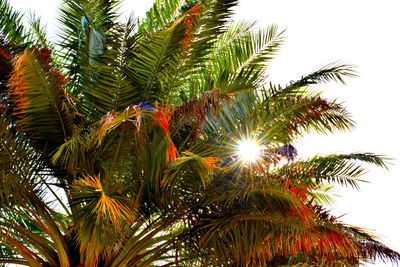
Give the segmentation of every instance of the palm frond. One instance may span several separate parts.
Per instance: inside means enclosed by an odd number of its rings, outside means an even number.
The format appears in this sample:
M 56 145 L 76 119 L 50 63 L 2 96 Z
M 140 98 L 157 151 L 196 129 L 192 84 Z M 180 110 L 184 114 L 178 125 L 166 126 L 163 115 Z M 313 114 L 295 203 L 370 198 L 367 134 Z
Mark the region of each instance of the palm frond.
M 199 203 L 202 207 L 193 221 L 193 235 L 200 239 L 195 243 L 201 246 L 187 244 L 195 249 L 206 249 L 215 264 L 231 264 L 240 265 L 261 263 L 262 259 L 271 258 L 278 252 L 272 236 L 282 232 L 294 233 L 306 229 L 304 222 L 309 220 L 310 213 L 298 197 L 291 192 L 285 190 L 284 186 L 278 183 L 265 182 L 261 184 L 233 182 L 224 178 L 218 190 L 213 189 L 208 192 L 214 197 L 206 199 L 204 203 Z M 271 243 L 265 241 L 268 235 L 271 239 Z M 213 210 L 213 213 L 207 212 L 207 209 Z M 213 216 L 218 210 L 219 216 Z
M 22 45 L 21 50 L 25 47 L 27 39 L 27 34 L 22 22 L 22 15 L 18 12 L 13 10 L 8 1 L 9 0 L 5 0 L 0 2 L 0 30 L 1 36 L 5 39 L 7 43 L 17 45 L 17 46 Z
M 39 17 L 34 13 L 29 13 L 29 23 L 30 27 L 29 32 L 29 38 L 33 41 L 31 41 L 34 45 L 44 47 L 48 47 L 48 42 L 46 34 L 46 30 L 44 26 L 42 25 L 41 18 Z
M 110 187 L 105 189 L 99 177 L 86 176 L 74 185 L 73 199 L 75 205 L 83 204 L 84 206 L 81 211 L 82 221 L 92 223 L 92 222 L 109 221 L 116 227 L 124 220 L 130 220 L 133 215 L 134 206 L 125 200 L 122 196 L 118 197 L 118 190 L 122 191 L 122 188 L 114 189 Z M 93 218 L 94 215 L 95 221 Z
M 140 91 L 137 100 L 144 101 L 149 104 L 157 101 L 161 101 L 167 92 L 164 91 L 164 87 L 169 83 L 169 72 L 175 68 L 178 63 L 178 59 L 183 50 L 183 45 L 182 41 L 186 39 L 185 32 L 185 22 L 182 16 L 166 29 L 154 33 L 147 38 L 142 39 L 136 51 L 133 52 L 133 56 L 132 63 L 128 66 L 131 70 L 128 76 Z
M 146 12 L 146 16 L 139 24 L 139 32 L 146 32 L 151 33 L 166 29 L 170 23 L 172 23 L 180 14 L 180 8 L 184 1 L 182 0 L 156 0 L 153 6 L 150 10 Z
M 243 21 L 236 22 L 234 21 L 230 23 L 225 32 L 218 37 L 216 47 L 217 47 L 217 51 L 225 48 L 233 42 L 238 41 L 243 37 L 247 35 L 252 32 L 257 23 L 256 21 L 251 21 L 241 20 Z
M 205 188 L 209 185 L 211 181 L 210 176 L 213 172 L 217 170 L 218 168 L 217 164 L 219 160 L 217 157 L 202 157 L 193 153 L 186 151 L 183 156 L 179 157 L 173 162 L 169 165 L 164 178 L 162 181 L 163 192 L 167 192 L 167 195 L 172 193 L 167 191 L 176 191 L 175 184 L 183 183 L 186 188 L 192 188 L 191 191 L 196 191 L 200 184 Z M 181 174 L 190 173 L 190 176 Z M 178 181 L 181 179 L 188 179 L 184 181 Z
M 84 97 L 82 100 L 82 107 L 91 113 L 94 120 L 98 119 L 109 111 L 113 111 L 120 112 L 128 106 L 140 99 L 140 93 L 136 84 L 132 83 L 127 79 L 128 67 L 130 60 L 130 53 L 136 40 L 133 34 L 136 26 L 135 21 L 131 18 L 126 25 L 116 25 L 112 28 L 107 44 L 109 48 L 102 55 L 97 57 L 97 61 L 94 67 L 90 67 L 91 75 L 88 83 L 84 83 L 81 88 L 81 92 Z
M 114 256 L 110 266 L 114 267 L 121 266 L 146 266 L 152 262 L 166 262 L 175 261 L 174 256 L 166 254 L 173 248 L 173 246 L 177 236 L 178 237 L 181 231 L 179 230 L 171 229 L 170 226 L 175 222 L 176 218 L 169 218 L 155 217 L 151 223 L 145 224 L 139 222 L 133 226 L 131 232 L 124 237 L 126 238 L 122 243 L 121 250 L 116 254 Z
M 305 161 L 299 161 L 287 164 L 278 170 L 279 174 L 284 176 L 290 173 L 291 179 L 302 180 L 309 183 L 311 179 L 316 181 L 317 183 L 326 182 L 330 183 L 334 182 L 345 186 L 348 185 L 358 189 L 358 187 L 359 177 L 365 173 L 365 167 L 361 164 L 357 164 L 357 162 L 364 163 L 370 163 L 375 164 L 381 167 L 385 167 L 386 166 L 384 157 L 370 153 L 356 153 L 352 154 L 335 154 L 324 156 L 317 156 Z
M 212 114 L 217 115 L 222 107 L 224 101 L 229 102 L 232 95 L 228 93 L 222 92 L 220 90 L 214 89 L 215 90 L 208 91 L 195 98 L 193 98 L 189 101 L 179 106 L 173 111 L 172 118 L 173 125 L 172 126 L 173 131 L 171 135 L 173 140 L 176 144 L 180 152 L 188 147 L 187 146 L 195 144 L 200 137 L 206 118 Z
M 73 205 L 81 207 L 76 215 L 79 223 L 79 231 L 77 236 L 79 243 L 79 248 L 82 254 L 86 255 L 85 264 L 99 264 L 99 259 L 100 255 L 110 255 L 115 248 L 113 246 L 118 242 L 118 232 L 122 230 L 125 224 L 129 224 L 132 220 L 135 212 L 135 201 L 129 201 L 123 194 L 123 183 L 118 184 L 107 184 L 105 179 L 102 179 L 98 176 L 87 176 L 82 179 L 75 182 L 72 191 L 72 197 Z M 106 242 L 103 238 L 107 236 Z
M 370 153 L 335 154 L 299 160 L 292 144 L 306 132 L 328 133 L 350 129 L 354 124 L 347 110 L 336 100 L 327 100 L 309 89 L 315 84 L 333 81 L 344 83 L 344 78 L 356 75 L 354 67 L 338 62 L 327 65 L 286 85 L 266 85 L 269 64 L 281 45 L 283 32 L 273 25 L 264 30 L 255 29 L 255 22 L 232 23 L 231 19 L 238 0 L 157 0 L 141 22 L 131 17 L 125 24 L 118 21 L 119 0 L 64 0 L 60 8 L 61 42 L 53 44 L 47 37 L 39 19 L 33 16 L 27 31 L 22 25 L 22 16 L 5 0 L 0 5 L 0 263 L 19 263 L 32 266 L 288 266 L 306 263 L 310 266 L 354 266 L 377 259 L 400 262 L 400 254 L 385 246 L 366 230 L 342 223 L 319 204 L 330 202 L 330 191 L 334 184 L 356 187 L 368 163 L 386 168 L 387 158 Z M 242 144 L 248 141 L 257 146 L 253 152 L 259 154 L 254 162 L 241 156 Z
M 212 51 L 211 49 L 215 47 L 216 41 L 219 35 L 225 32 L 227 28 L 227 23 L 229 19 L 233 13 L 233 8 L 238 4 L 238 0 L 207 0 L 200 3 L 201 9 L 201 17 L 197 23 L 194 29 L 198 29 L 194 36 L 195 41 L 192 45 L 192 50 L 191 52 L 193 59 L 197 61 L 208 54 Z
M 15 133 L 15 129 L 9 120 L 7 120 L 2 112 L 0 118 L 0 163 L 2 167 L 2 171 L 0 175 L 0 185 L 2 193 L 0 197 L 1 203 L 1 210 L 0 215 L 2 224 L 1 234 L 1 238 L 5 245 L 19 252 L 20 255 L 33 266 L 41 266 L 45 262 L 40 255 L 47 257 L 49 261 L 56 261 L 62 263 L 67 262 L 68 249 L 64 239 L 60 232 L 60 228 L 63 228 L 61 221 L 55 222 L 55 217 L 53 212 L 42 199 L 44 192 L 43 188 L 46 179 L 42 177 L 44 168 L 40 159 L 40 154 L 36 153 L 27 140 L 20 134 Z M 23 226 L 19 224 L 21 220 L 15 220 L 15 218 L 21 217 L 25 220 L 47 234 L 54 244 L 49 247 L 48 242 L 39 235 L 28 231 L 23 231 Z M 31 251 L 38 249 L 41 253 L 37 255 Z M 7 235 L 4 231 L 8 231 Z
M 232 41 L 222 48 L 218 48 L 217 53 L 211 62 L 215 62 L 214 76 L 212 76 L 217 87 L 224 91 L 234 91 L 249 90 L 259 88 L 266 76 L 265 71 L 268 63 L 277 52 L 283 40 L 282 36 L 283 32 L 278 32 L 277 26 L 273 25 L 264 30 L 261 30 L 249 32 L 243 35 L 240 39 Z
M 269 91 L 270 96 L 274 96 L 289 97 L 294 95 L 292 94 L 297 94 L 304 87 L 315 84 L 331 82 L 331 81 L 345 83 L 344 80 L 345 77 L 353 77 L 357 76 L 357 72 L 354 70 L 355 66 L 353 65 L 342 64 L 337 62 L 335 62 L 326 65 L 315 71 L 305 76 L 301 77 L 301 79 L 292 82 L 285 86 L 276 86 L 278 87 L 271 86 Z
M 311 198 L 315 201 L 315 203 L 322 205 L 323 204 L 331 205 L 336 202 L 334 202 L 333 196 L 338 196 L 333 194 L 334 190 L 334 186 L 328 183 L 319 182 L 313 190 L 309 193 Z
M 308 96 L 298 96 L 294 98 L 288 97 L 282 100 L 276 100 L 272 98 L 272 101 L 267 99 L 262 105 L 262 109 L 265 113 L 265 118 L 263 119 L 265 138 L 270 139 L 276 139 L 283 143 L 286 143 L 296 136 L 301 136 L 303 132 L 309 132 L 313 130 L 320 133 L 330 133 L 336 130 L 343 131 L 349 129 L 355 125 L 348 112 L 341 104 L 335 101 L 329 101 L 317 95 L 310 95 Z
M 109 29 L 115 24 L 114 21 L 118 15 L 116 12 L 121 1 L 115 0 L 107 0 L 95 1 L 87 0 L 81 1 L 64 1 L 60 8 L 60 14 L 59 21 L 61 25 L 61 32 L 60 36 L 62 41 L 59 45 L 61 48 L 60 54 L 64 59 L 68 75 L 72 82 L 69 89 L 74 96 L 79 97 L 80 91 L 80 86 L 90 81 L 90 75 L 85 69 L 89 67 L 96 62 L 96 58 L 106 50 L 106 44 L 108 40 Z
M 29 50 L 18 56 L 14 63 L 14 70 L 11 76 L 10 83 L 10 92 L 12 99 L 16 106 L 13 111 L 18 118 L 18 125 L 28 134 L 31 139 L 36 141 L 37 145 L 42 148 L 46 147 L 51 151 L 61 144 L 72 134 L 73 128 L 72 116 L 68 100 L 68 96 L 65 91 L 64 86 L 65 81 L 62 75 L 53 67 L 48 62 L 48 53 L 46 49 L 39 50 Z
M 90 132 L 84 128 L 78 128 L 69 139 L 59 146 L 52 156 L 51 161 L 55 166 L 61 166 L 67 170 L 71 174 L 75 176 L 79 172 L 83 170 L 92 173 L 94 164 L 95 157 L 93 155 L 94 154 L 93 147 L 94 147 Z M 93 153 L 92 156 L 88 156 L 91 152 Z

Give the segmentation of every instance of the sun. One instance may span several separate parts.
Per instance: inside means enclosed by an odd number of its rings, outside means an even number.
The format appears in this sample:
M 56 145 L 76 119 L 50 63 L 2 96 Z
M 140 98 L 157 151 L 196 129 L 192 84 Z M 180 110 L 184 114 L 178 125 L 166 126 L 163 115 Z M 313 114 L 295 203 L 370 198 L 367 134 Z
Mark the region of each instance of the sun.
M 253 139 L 244 139 L 240 141 L 239 141 L 237 145 L 237 155 L 239 156 L 240 160 L 244 162 L 245 163 L 255 163 L 261 158 L 262 148 L 262 147 L 257 140 Z

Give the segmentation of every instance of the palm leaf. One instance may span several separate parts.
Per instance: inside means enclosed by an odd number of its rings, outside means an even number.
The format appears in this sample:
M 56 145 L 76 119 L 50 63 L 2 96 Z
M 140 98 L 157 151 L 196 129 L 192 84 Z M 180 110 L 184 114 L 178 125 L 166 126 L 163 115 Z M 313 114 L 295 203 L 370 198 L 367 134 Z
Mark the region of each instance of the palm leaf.
M 139 24 L 139 33 L 144 31 L 150 33 L 158 31 L 163 30 L 169 26 L 167 25 L 174 21 L 176 17 L 178 17 L 180 12 L 179 8 L 180 8 L 183 2 L 182 0 L 156 0 L 153 6 L 150 10 L 146 12 L 146 16 Z
M 214 79 L 217 87 L 224 91 L 236 91 L 254 89 L 259 88 L 265 78 L 265 71 L 268 63 L 277 52 L 282 42 L 282 32 L 278 32 L 276 26 L 273 25 L 265 30 L 260 30 L 256 32 L 249 32 L 245 34 L 239 39 L 230 42 L 223 47 L 218 49 L 213 62 L 215 62 L 215 70 Z
M 370 153 L 356 153 L 352 154 L 335 154 L 324 156 L 316 156 L 306 161 L 299 161 L 287 164 L 278 170 L 278 174 L 284 176 L 290 173 L 292 179 L 297 179 L 302 180 L 306 183 L 310 183 L 314 179 L 318 184 L 322 182 L 327 182 L 331 183 L 334 182 L 346 186 L 348 185 L 358 189 L 358 187 L 359 177 L 365 173 L 365 167 L 361 164 L 357 164 L 357 162 L 364 163 L 371 163 L 382 167 L 386 166 L 384 157 Z
M 5 0 L 0 2 L 0 32 L 2 36 L 6 41 L 7 43 L 17 45 L 17 46 L 21 45 L 21 50 L 27 45 L 26 40 L 27 42 L 27 36 L 26 32 L 22 23 L 22 15 L 18 12 L 13 10 L 8 1 L 9 0 Z
M 127 67 L 130 60 L 130 51 L 132 48 L 132 44 L 136 41 L 133 35 L 135 28 L 135 24 L 133 20 L 129 20 L 126 25 L 116 25 L 112 30 L 107 44 L 110 48 L 97 58 L 96 64 L 90 68 L 91 74 L 91 78 L 88 84 L 82 86 L 82 92 L 85 97 L 87 103 L 85 107 L 92 115 L 94 120 L 98 119 L 109 111 L 113 111 L 120 112 L 135 101 L 135 99 L 140 99 L 139 91 L 135 84 L 131 83 L 127 78 L 129 71 Z
M 84 69 L 89 67 L 96 62 L 96 58 L 105 51 L 109 36 L 108 30 L 115 24 L 113 21 L 117 16 L 116 11 L 120 2 L 117 0 L 104 0 L 98 1 L 86 0 L 84 1 L 64 1 L 60 9 L 60 16 L 59 20 L 62 26 L 60 37 L 62 41 L 59 45 L 61 48 L 60 54 L 64 59 L 64 63 L 72 82 L 69 90 L 76 96 L 80 98 L 81 86 L 91 82 L 90 73 Z
M 67 248 L 63 237 L 60 232 L 59 228 L 62 222 L 55 223 L 53 213 L 41 199 L 44 191 L 40 188 L 44 185 L 45 180 L 42 176 L 43 168 L 40 157 L 21 134 L 16 134 L 15 130 L 10 121 L 5 118 L 3 112 L 0 117 L 0 134 L 1 138 L 0 147 L 0 163 L 3 169 L 0 175 L 1 185 L 1 201 L 2 207 L 0 217 L 2 217 L 2 240 L 4 244 L 17 251 L 33 266 L 41 266 L 44 262 L 40 255 L 36 255 L 32 252 L 32 248 L 39 249 L 42 253 L 42 255 L 47 256 L 49 261 L 54 260 L 54 254 L 59 262 L 64 264 L 67 260 Z M 23 216 L 24 220 L 28 221 L 40 228 L 48 234 L 50 239 L 54 242 L 54 246 L 50 248 L 45 241 L 40 235 L 30 233 L 29 231 L 23 231 L 16 221 L 14 220 L 15 216 Z M 15 234 L 7 235 L 4 232 L 4 227 L 15 230 Z M 59 252 L 55 254 L 50 249 L 54 249 Z M 33 208 L 28 208 L 29 204 Z M 5 202 L 9 205 L 4 206 Z M 23 210 L 22 214 L 19 210 Z
M 72 116 L 67 99 L 68 97 L 64 90 L 63 77 L 46 62 L 41 62 L 44 56 L 37 50 L 28 50 L 23 54 L 19 55 L 14 64 L 14 70 L 11 76 L 10 83 L 10 92 L 13 101 L 16 105 L 13 111 L 17 116 L 19 126 L 42 148 L 47 146 L 50 151 L 60 144 L 72 134 L 73 127 Z
M 307 86 L 321 83 L 325 83 L 333 81 L 338 82 L 345 83 L 344 80 L 345 77 L 355 77 L 357 74 L 355 70 L 353 65 L 340 64 L 335 62 L 328 64 L 296 81 L 292 82 L 285 86 L 271 86 L 271 87 L 268 93 L 271 96 L 291 97 L 292 96 L 303 92 L 302 88 Z
M 152 34 L 147 38 L 143 38 L 136 51 L 133 52 L 133 57 L 132 64 L 128 67 L 131 69 L 129 77 L 134 84 L 140 89 L 139 95 L 137 100 L 144 101 L 147 103 L 153 103 L 157 100 L 162 100 L 164 95 L 168 93 L 164 91 L 164 87 L 169 83 L 170 71 L 174 69 L 178 63 L 177 59 L 183 51 L 183 46 L 182 41 L 186 39 L 185 32 L 185 23 L 181 17 L 166 29 Z

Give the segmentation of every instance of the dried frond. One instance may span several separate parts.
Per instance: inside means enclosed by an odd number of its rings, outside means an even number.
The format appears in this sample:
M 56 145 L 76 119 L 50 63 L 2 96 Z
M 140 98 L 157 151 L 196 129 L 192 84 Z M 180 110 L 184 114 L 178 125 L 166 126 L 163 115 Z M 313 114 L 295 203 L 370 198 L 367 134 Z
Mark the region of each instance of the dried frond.
M 95 132 L 95 138 L 98 145 L 100 145 L 104 138 L 107 133 L 112 130 L 118 127 L 123 123 L 132 123 L 135 128 L 138 132 L 140 130 L 142 115 L 145 111 L 144 111 L 138 106 L 132 104 L 126 108 L 123 112 L 119 112 L 111 111 L 106 114 L 102 118 L 99 123 L 99 128 Z

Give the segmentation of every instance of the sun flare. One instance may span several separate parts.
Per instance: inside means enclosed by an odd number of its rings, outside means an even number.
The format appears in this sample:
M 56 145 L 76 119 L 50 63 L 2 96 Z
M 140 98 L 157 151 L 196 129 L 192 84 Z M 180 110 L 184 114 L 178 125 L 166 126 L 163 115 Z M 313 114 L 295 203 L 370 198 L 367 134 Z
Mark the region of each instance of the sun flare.
M 239 156 L 240 160 L 246 163 L 254 163 L 258 161 L 260 159 L 262 151 L 262 148 L 257 140 L 251 139 L 242 139 L 237 145 L 237 155 Z

